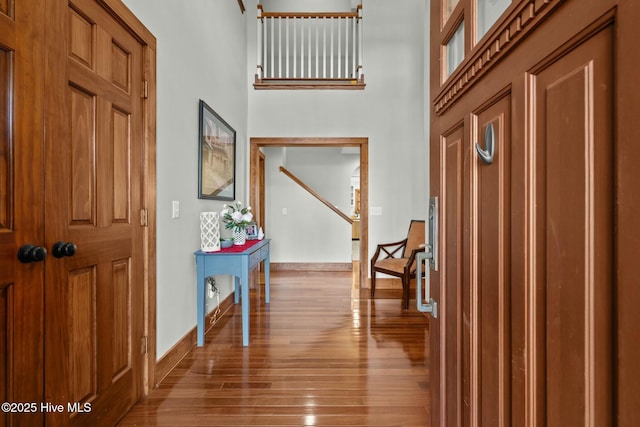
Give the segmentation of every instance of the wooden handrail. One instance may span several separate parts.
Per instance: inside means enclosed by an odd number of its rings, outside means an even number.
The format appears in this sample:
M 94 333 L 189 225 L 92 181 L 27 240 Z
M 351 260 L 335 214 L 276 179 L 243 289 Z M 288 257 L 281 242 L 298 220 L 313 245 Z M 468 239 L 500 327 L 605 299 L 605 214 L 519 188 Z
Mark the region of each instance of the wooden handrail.
M 304 19 L 313 18 L 359 18 L 357 10 L 356 12 L 264 12 L 264 10 L 261 14 L 261 18 L 300 18 Z
M 346 220 L 349 224 L 353 224 L 353 220 L 348 216 L 338 209 L 325 199 L 292 173 L 282 166 L 280 166 L 279 170 L 290 178 L 317 199 L 324 204 L 341 217 Z

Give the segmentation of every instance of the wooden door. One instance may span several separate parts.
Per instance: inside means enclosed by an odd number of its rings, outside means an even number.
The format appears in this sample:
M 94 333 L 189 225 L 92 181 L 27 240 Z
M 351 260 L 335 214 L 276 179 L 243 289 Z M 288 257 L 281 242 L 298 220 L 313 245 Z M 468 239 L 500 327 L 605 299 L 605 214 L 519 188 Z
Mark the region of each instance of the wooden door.
M 445 1 L 432 2 L 432 52 L 443 57 L 432 66 L 431 194 L 440 198 L 440 269 L 431 273 L 433 297 L 438 303 L 438 317 L 432 321 L 432 426 L 510 426 L 625 425 L 638 416 L 637 395 L 640 379 L 630 380 L 627 373 L 638 372 L 632 357 L 638 354 L 637 338 L 631 342 L 632 317 L 627 312 L 622 323 L 615 307 L 631 307 L 635 302 L 614 299 L 621 293 L 638 299 L 631 276 L 633 269 L 617 260 L 634 252 L 634 245 L 618 235 L 619 212 L 638 198 L 628 194 L 629 170 L 622 181 L 618 165 L 625 163 L 634 143 L 630 131 L 639 127 L 616 120 L 616 107 L 624 98 L 615 85 L 633 90 L 628 82 L 616 81 L 616 70 L 630 69 L 637 60 L 615 50 L 618 45 L 639 35 L 626 21 L 639 14 L 637 3 L 628 2 L 616 10 L 616 1 L 564 2 L 513 1 L 485 37 L 475 41 L 475 0 Z M 447 69 L 449 43 L 459 27 L 464 31 L 464 58 L 454 71 Z M 482 159 L 476 148 L 488 148 L 487 127 L 492 126 L 495 152 L 491 163 Z M 625 221 L 626 229 L 638 232 L 638 226 Z
M 15 425 L 43 425 L 39 404 L 42 400 L 43 310 L 43 292 L 44 262 L 20 263 L 17 256 L 19 248 L 27 244 L 44 247 L 42 212 L 44 200 L 42 190 L 44 184 L 42 142 L 44 128 L 42 103 L 43 79 L 37 77 L 43 67 L 42 50 L 44 15 L 42 1 L 24 2 L 5 0 L 0 2 L 0 402 L 24 403 L 29 402 L 38 403 L 37 407 L 20 408 L 14 407 L 0 413 L 0 426 Z
M 77 248 L 74 255 L 49 260 L 46 271 L 45 355 L 45 396 L 47 401 L 76 405 L 75 410 L 47 416 L 47 425 L 113 425 L 143 394 L 142 360 L 145 349 L 143 321 L 144 303 L 142 208 L 143 158 L 143 47 L 128 30 L 95 0 L 76 0 L 69 2 L 50 0 L 47 9 L 47 104 L 45 224 L 47 247 L 53 247 L 56 242 L 71 243 Z

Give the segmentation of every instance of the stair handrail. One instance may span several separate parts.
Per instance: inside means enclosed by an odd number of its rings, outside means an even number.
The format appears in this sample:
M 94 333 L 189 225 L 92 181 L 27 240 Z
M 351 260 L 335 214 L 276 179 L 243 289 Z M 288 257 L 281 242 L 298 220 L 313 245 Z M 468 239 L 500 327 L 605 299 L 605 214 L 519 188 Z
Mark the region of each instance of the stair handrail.
M 296 176 L 292 173 L 282 166 L 280 166 L 279 170 L 308 192 L 317 199 L 328 207 L 334 212 L 344 219 L 350 224 L 353 224 L 353 220 L 347 215 L 333 205 L 318 193 Z

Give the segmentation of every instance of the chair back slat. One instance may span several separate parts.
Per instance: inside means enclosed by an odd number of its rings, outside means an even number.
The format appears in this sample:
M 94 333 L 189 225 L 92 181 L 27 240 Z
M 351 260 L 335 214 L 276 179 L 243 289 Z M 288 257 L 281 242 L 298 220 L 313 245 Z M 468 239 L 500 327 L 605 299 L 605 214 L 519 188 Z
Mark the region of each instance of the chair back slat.
M 409 229 L 407 237 L 407 244 L 406 244 L 403 257 L 408 258 L 411 254 L 413 250 L 418 248 L 421 243 L 422 245 L 425 241 L 425 221 L 421 220 L 412 220 Z

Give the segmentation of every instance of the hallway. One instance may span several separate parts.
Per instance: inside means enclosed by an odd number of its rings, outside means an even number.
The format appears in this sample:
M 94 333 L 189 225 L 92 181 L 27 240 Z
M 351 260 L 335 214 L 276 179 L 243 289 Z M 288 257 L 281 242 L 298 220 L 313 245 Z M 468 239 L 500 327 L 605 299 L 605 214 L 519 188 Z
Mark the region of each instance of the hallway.
M 228 311 L 208 335 L 204 347 L 194 349 L 151 394 L 149 398 L 137 404 L 123 420 L 121 426 L 391 426 L 424 427 L 428 425 L 429 402 L 427 356 L 428 350 L 428 320 L 412 306 L 407 312 L 400 309 L 400 293 L 386 292 L 380 300 L 359 299 L 350 273 L 298 272 L 276 271 L 271 274 L 271 303 L 265 306 L 263 295 L 252 291 L 251 341 L 249 347 L 242 348 L 239 304 Z

